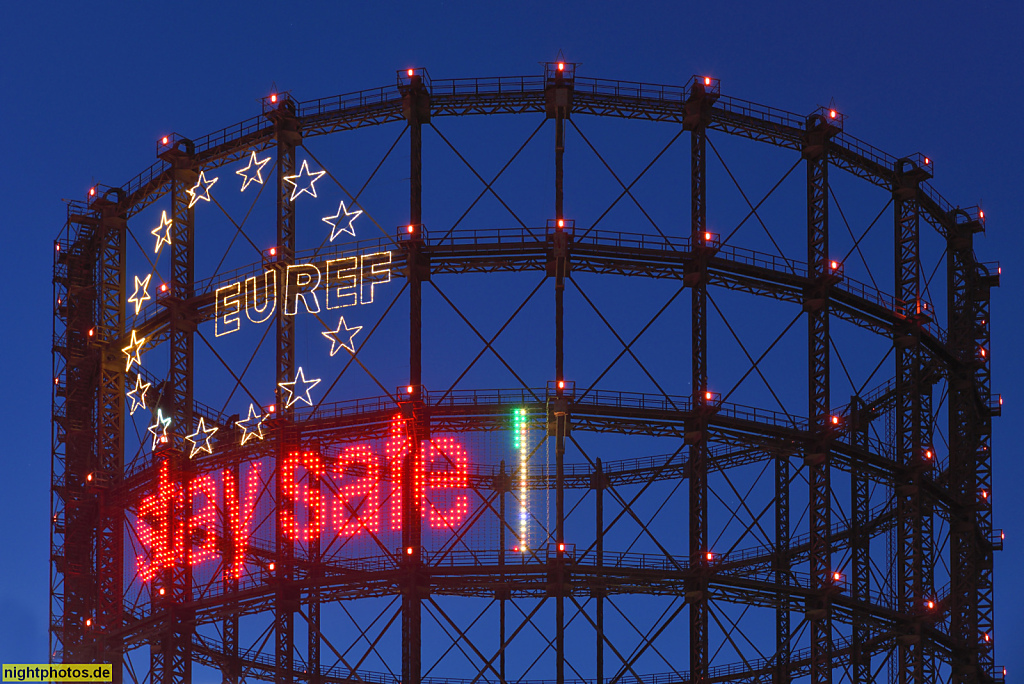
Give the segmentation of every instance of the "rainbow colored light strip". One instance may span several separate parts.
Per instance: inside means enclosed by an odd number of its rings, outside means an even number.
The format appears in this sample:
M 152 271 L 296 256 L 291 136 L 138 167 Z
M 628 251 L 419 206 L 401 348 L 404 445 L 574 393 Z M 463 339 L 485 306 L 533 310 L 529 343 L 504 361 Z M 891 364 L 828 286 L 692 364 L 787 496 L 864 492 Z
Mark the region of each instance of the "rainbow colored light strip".
M 520 504 L 519 519 L 519 540 L 518 548 L 520 552 L 527 553 L 529 549 L 529 494 L 528 483 L 529 463 L 528 424 L 526 409 L 520 408 L 513 413 L 514 439 L 514 445 L 519 455 L 519 500 Z

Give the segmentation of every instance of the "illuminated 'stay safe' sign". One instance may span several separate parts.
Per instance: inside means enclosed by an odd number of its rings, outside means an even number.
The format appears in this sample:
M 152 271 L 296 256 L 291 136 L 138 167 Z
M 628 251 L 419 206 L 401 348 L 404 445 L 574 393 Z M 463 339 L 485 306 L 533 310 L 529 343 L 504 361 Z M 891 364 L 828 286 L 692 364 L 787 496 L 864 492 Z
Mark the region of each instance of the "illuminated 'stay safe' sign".
M 138 574 L 142 581 L 151 581 L 162 570 L 189 564 L 195 566 L 222 556 L 225 572 L 238 579 L 245 575 L 245 563 L 261 494 L 275 488 L 264 481 L 261 462 L 250 463 L 244 477 L 236 477 L 234 470 L 200 474 L 185 482 L 173 477 L 167 460 L 161 462 L 152 493 L 142 498 L 137 509 L 135 530 L 144 552 L 136 557 Z M 385 526 L 398 531 L 402 526 L 403 465 L 412 447 L 403 418 L 395 416 L 381 456 L 368 444 L 347 445 L 337 458 L 327 460 L 315 452 L 293 452 L 281 463 L 278 474 L 285 501 L 278 502 L 274 518 L 286 538 L 299 543 L 329 536 L 350 537 L 362 534 L 377 536 Z M 469 514 L 468 452 L 454 437 L 439 437 L 423 441 L 411 475 L 414 506 L 433 529 L 455 531 Z M 390 470 L 387 497 L 382 490 L 385 468 Z
M 373 303 L 376 286 L 391 282 L 392 254 L 389 250 L 361 255 L 328 260 L 320 264 L 292 264 L 279 269 L 270 267 L 260 276 L 255 276 L 217 288 L 215 298 L 215 335 L 219 337 L 238 331 L 241 326 L 242 310 L 250 322 L 259 323 L 267 321 L 275 313 L 276 307 L 281 306 L 284 315 L 293 316 L 301 311 L 316 314 L 321 312 L 321 295 L 324 309 L 338 309 L 355 305 Z

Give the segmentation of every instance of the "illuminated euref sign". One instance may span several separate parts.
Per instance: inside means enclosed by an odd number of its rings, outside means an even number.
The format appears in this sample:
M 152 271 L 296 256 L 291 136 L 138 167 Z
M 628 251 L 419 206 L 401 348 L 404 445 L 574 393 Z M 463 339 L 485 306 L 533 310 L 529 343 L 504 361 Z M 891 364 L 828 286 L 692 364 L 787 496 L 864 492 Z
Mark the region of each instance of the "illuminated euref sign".
M 256 515 L 261 493 L 275 489 L 263 479 L 262 462 L 251 462 L 242 483 L 231 469 L 199 474 L 184 482 L 172 475 L 168 460 L 161 461 L 152 492 L 140 500 L 134 525 L 143 552 L 136 557 L 137 571 L 141 580 L 150 581 L 162 570 L 188 565 L 194 566 L 222 558 L 225 572 L 238 579 L 245 574 L 254 520 L 262 520 L 266 513 Z M 280 463 L 278 475 L 285 500 L 276 507 L 273 518 L 287 539 L 297 542 L 325 539 L 324 549 L 334 537 L 348 538 L 365 534 L 376 538 L 384 526 L 384 516 L 391 530 L 402 528 L 403 463 L 412 446 L 403 417 L 395 416 L 381 455 L 368 444 L 347 445 L 336 458 L 326 459 L 316 452 L 293 452 Z M 413 472 L 412 497 L 431 529 L 454 532 L 469 515 L 468 451 L 455 437 L 437 437 L 422 442 Z M 390 478 L 382 477 L 390 469 Z
M 301 312 L 316 314 L 321 313 L 321 299 L 325 310 L 337 309 L 362 304 L 373 304 L 376 286 L 391 282 L 392 254 L 390 250 L 329 260 L 318 264 L 311 263 L 287 265 L 283 270 L 267 269 L 263 274 L 217 288 L 215 298 L 215 336 L 220 337 L 237 331 L 241 328 L 242 310 L 250 323 L 266 322 L 280 305 L 285 315 L 293 316 Z M 279 272 L 283 281 L 279 284 Z

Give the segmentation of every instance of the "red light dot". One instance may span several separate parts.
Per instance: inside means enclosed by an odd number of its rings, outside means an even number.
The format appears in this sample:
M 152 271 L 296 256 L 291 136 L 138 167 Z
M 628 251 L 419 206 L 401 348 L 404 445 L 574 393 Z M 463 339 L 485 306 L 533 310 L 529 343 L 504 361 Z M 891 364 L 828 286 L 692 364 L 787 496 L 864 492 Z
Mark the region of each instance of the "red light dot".
M 89 337 L 93 337 L 95 333 L 95 328 L 90 328 L 87 334 L 88 334 Z
M 274 571 L 276 567 L 276 564 L 272 562 L 268 564 L 268 570 L 270 571 Z
M 169 137 L 165 136 L 161 139 L 161 143 L 164 145 L 167 145 L 169 141 Z
M 563 219 L 559 219 L 557 222 L 558 227 L 560 228 L 564 227 L 564 221 Z
M 834 581 L 839 581 L 842 579 L 842 575 L 838 572 L 833 572 L 833 577 Z
M 564 552 L 565 550 L 565 545 L 564 543 L 560 543 L 558 546 L 559 553 L 560 552 Z
M 931 160 L 929 158 L 925 157 L 924 161 L 925 165 L 929 165 L 931 164 Z
M 406 550 L 406 554 L 410 556 L 412 555 L 414 550 L 413 547 L 407 547 Z
M 710 77 L 705 77 L 704 80 L 704 85 L 706 86 L 710 86 L 711 82 L 711 81 Z
M 86 619 L 85 624 L 86 627 L 90 627 L 92 623 L 92 622 L 91 618 L 87 618 L 89 619 Z
M 832 270 L 836 270 L 838 267 L 838 263 L 835 261 L 831 261 L 830 264 Z
M 90 188 L 89 193 L 90 196 L 94 196 L 96 194 L 96 190 L 94 186 L 93 188 Z
M 565 384 L 564 381 L 558 381 L 558 388 L 560 389 L 564 389 Z
M 267 408 L 268 413 L 274 413 L 276 410 L 276 406 L 274 405 L 269 405 Z
M 270 248 L 269 253 L 270 256 L 276 256 L 276 248 Z
M 272 94 L 270 97 L 270 100 L 272 103 L 276 103 L 277 101 L 277 96 L 276 94 Z
M 839 420 L 838 416 L 832 416 L 831 419 L 832 424 L 834 425 L 838 424 Z
M 91 473 L 87 475 L 87 481 L 91 482 L 93 478 L 93 476 Z
M 933 601 L 929 600 L 927 603 L 927 607 L 930 609 L 934 608 L 934 604 L 935 605 Z
M 714 556 L 712 552 L 707 552 L 706 555 L 706 559 L 709 561 L 713 560 Z
M 831 109 L 829 113 L 830 118 L 834 119 L 837 117 L 837 113 L 836 110 L 832 109 Z
M 979 211 L 979 217 L 983 219 L 984 219 L 984 211 L 982 210 L 983 211 Z
M 559 72 L 560 71 L 564 71 L 565 64 L 563 62 L 559 62 L 557 66 Z
M 407 72 L 408 77 L 412 78 L 414 74 L 414 70 L 410 68 Z
M 159 593 L 160 596 L 164 596 L 166 592 L 167 591 L 163 588 L 160 588 L 158 593 Z
M 710 401 L 712 397 L 712 393 L 710 392 L 706 392 L 705 395 L 705 399 L 709 401 Z
M 414 227 L 413 225 L 409 225 L 407 228 L 407 232 L 411 235 L 414 231 Z
M 61 248 L 59 243 L 58 242 L 55 246 L 56 251 L 60 251 Z
M 704 235 L 705 241 L 710 241 L 712 238 L 712 234 L 709 232 L 705 232 Z
M 412 385 L 410 385 L 406 387 L 406 392 L 411 395 L 413 393 L 413 389 L 414 389 Z
M 168 289 L 168 287 L 166 283 L 162 283 L 164 284 L 161 284 L 160 289 L 161 292 L 166 292 Z

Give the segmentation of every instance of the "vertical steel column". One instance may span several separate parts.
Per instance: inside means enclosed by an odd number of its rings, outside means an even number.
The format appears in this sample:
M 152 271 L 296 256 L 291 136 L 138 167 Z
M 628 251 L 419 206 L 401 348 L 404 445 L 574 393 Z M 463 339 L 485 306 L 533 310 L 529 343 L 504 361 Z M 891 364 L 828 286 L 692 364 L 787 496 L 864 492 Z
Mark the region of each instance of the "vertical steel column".
M 557 684 L 563 684 L 565 672 L 565 650 L 564 629 L 565 621 L 564 556 L 559 549 L 565 541 L 564 478 L 565 441 L 568 430 L 568 418 L 562 394 L 564 379 L 564 283 L 568 268 L 568 236 L 563 232 L 561 222 L 565 221 L 563 186 L 564 174 L 565 122 L 571 114 L 574 70 L 566 73 L 564 63 L 546 65 L 546 117 L 555 120 L 555 233 L 554 237 L 555 325 L 555 375 L 559 408 L 555 410 L 555 516 L 555 542 L 559 551 L 555 557 L 552 582 L 555 602 L 555 671 Z
M 402 684 L 419 684 L 422 670 L 422 614 L 421 599 L 424 569 L 422 550 L 422 513 L 419 495 L 415 488 L 417 467 L 421 460 L 421 444 L 428 435 L 429 419 L 422 391 L 422 280 L 429 280 L 429 267 L 422 230 L 422 124 L 430 122 L 430 95 L 419 73 L 410 77 L 408 87 L 403 89 L 403 111 L 408 123 L 410 135 L 410 204 L 409 223 L 415 230 L 405 243 L 407 250 L 407 276 L 410 295 L 409 358 L 409 382 L 416 392 L 409 422 L 411 443 L 404 457 L 402 472 L 402 530 L 403 550 L 414 549 L 412 554 L 403 553 L 404 566 L 407 572 L 402 597 Z
M 596 684 L 604 684 L 604 601 L 606 593 L 602 571 L 604 559 L 603 492 L 606 485 L 606 480 L 601 459 L 597 458 L 596 462 L 594 487 L 595 491 L 596 539 L 596 579 L 597 585 L 595 589 L 596 597 Z
M 231 597 L 231 604 L 222 621 L 223 644 L 222 657 L 222 684 L 238 684 L 241 673 L 239 657 L 239 620 L 237 599 L 239 587 L 239 582 L 232 569 L 238 560 L 235 555 L 236 544 L 233 528 L 227 516 L 227 506 L 225 505 L 222 523 L 225 539 L 225 548 L 231 550 L 223 555 L 226 560 L 223 572 L 223 589 L 226 595 Z M 235 491 L 236 502 L 240 500 L 241 472 L 240 463 L 236 459 L 231 469 Z
M 993 493 L 991 438 L 993 412 L 999 410 L 991 392 L 990 287 L 998 285 L 999 274 L 989 272 L 984 265 L 976 264 L 969 281 L 972 287 L 975 366 L 974 380 L 975 400 L 981 404 L 976 425 L 977 439 L 974 457 L 976 472 L 976 490 L 974 496 L 977 508 L 976 525 L 976 543 L 979 548 L 975 592 L 977 599 L 977 630 L 975 637 L 978 648 L 978 667 L 988 678 L 996 674 L 994 658 L 995 633 L 993 572 L 994 568 L 993 547 L 994 537 L 992 510 Z
M 506 497 L 511 488 L 511 479 L 506 474 L 504 458 L 500 463 L 498 484 L 495 488 L 499 493 L 499 533 L 498 538 L 499 546 L 498 553 L 501 572 L 501 584 L 497 594 L 499 606 L 499 684 L 506 684 L 506 655 L 505 650 L 506 628 L 506 602 L 508 598 L 506 567 Z
M 95 622 L 100 637 L 95 661 L 111 663 L 113 670 L 113 682 L 120 682 L 122 677 L 121 639 L 107 633 L 120 631 L 123 619 L 124 550 L 124 515 L 117 501 L 108 497 L 109 488 L 122 481 L 124 461 L 124 417 L 125 377 L 119 341 L 125 322 L 125 260 L 127 223 L 122 203 L 123 193 L 116 188 L 96 200 L 93 205 L 100 213 L 99 231 L 98 326 L 97 336 L 102 346 L 96 427 L 96 477 L 102 480 L 99 496 L 96 535 L 96 577 L 97 599 Z M 108 199 L 111 193 L 116 201 Z
M 691 681 L 697 683 L 707 681 L 709 664 L 708 601 L 708 581 L 709 577 L 707 508 L 708 504 L 707 461 L 708 450 L 706 393 L 708 388 L 707 351 L 707 274 L 706 253 L 709 247 L 706 235 L 706 125 L 709 121 L 710 103 L 702 82 L 695 79 L 686 104 L 687 114 L 683 127 L 691 131 L 691 281 L 691 377 L 692 405 L 695 424 L 689 432 L 696 436 L 689 449 L 689 558 L 691 577 L 686 592 L 690 617 L 689 649 Z
M 808 118 L 803 153 L 807 163 L 807 255 L 808 281 L 804 304 L 808 322 L 808 414 L 810 438 L 805 455 L 809 488 L 809 557 L 812 596 L 807 612 L 810 628 L 810 674 L 812 684 L 829 684 L 832 680 L 831 596 L 837 586 L 832 577 L 830 530 L 831 526 L 830 441 L 834 426 L 830 413 L 830 385 L 829 288 L 834 275 L 829 258 L 828 203 L 828 140 L 839 130 L 818 113 Z
M 788 451 L 780 451 L 775 458 L 775 580 L 777 586 L 776 633 L 776 661 L 773 673 L 773 682 L 781 684 L 790 682 L 791 634 L 791 623 L 788 587 L 790 572 L 790 561 L 789 552 L 791 531 L 790 526 L 790 455 Z
M 291 681 L 291 675 L 294 670 L 294 613 L 298 606 L 292 585 L 294 557 L 294 545 L 281 524 L 284 515 L 291 512 L 292 504 L 285 494 L 281 476 L 284 464 L 290 453 L 299 447 L 293 423 L 294 408 L 287 406 L 288 398 L 280 383 L 294 381 L 296 372 L 295 355 L 295 319 L 285 314 L 286 306 L 278 305 L 276 313 L 276 401 L 278 428 L 276 449 L 275 502 L 278 511 L 275 526 L 275 551 L 277 559 L 272 579 L 276 587 L 274 618 L 275 657 L 276 662 L 275 681 L 281 684 Z M 295 116 L 294 104 L 288 96 L 279 97 L 278 107 L 267 114 L 274 123 L 277 146 L 277 223 L 278 283 L 285 281 L 287 267 L 293 263 L 296 249 L 296 213 L 290 185 L 284 178 L 295 175 L 295 149 L 302 141 L 299 123 Z
M 307 593 L 307 659 L 306 668 L 309 674 L 309 684 L 318 684 L 322 681 L 321 662 L 321 606 L 322 592 L 320 588 L 323 574 L 322 570 L 320 534 L 315 534 L 308 540 L 307 557 L 309 564 L 307 575 L 309 579 Z M 312 499 L 321 501 L 321 478 L 319 474 L 307 472 Z
M 949 442 L 948 481 L 955 506 L 950 515 L 950 633 L 954 646 L 951 652 L 953 684 L 966 684 L 977 681 L 978 606 L 975 584 L 978 573 L 978 554 L 976 513 L 977 481 L 974 463 L 979 444 L 978 429 L 980 411 L 974 399 L 974 371 L 976 359 L 973 285 L 976 268 L 974 260 L 973 235 L 983 228 L 978 218 L 965 212 L 956 212 L 947 236 L 947 317 L 948 345 L 954 359 L 949 370 L 948 428 Z
M 870 508 L 870 489 L 866 470 L 855 458 L 851 465 L 851 577 L 852 597 L 859 603 L 868 601 L 870 593 L 870 544 L 871 536 L 867 528 Z M 864 614 L 855 609 L 852 638 L 851 665 L 851 676 L 854 684 L 868 684 L 872 681 L 871 662 L 871 650 L 868 644 L 871 634 L 870 627 Z M 865 453 L 869 451 L 869 429 L 872 411 L 858 396 L 852 396 L 850 403 L 850 425 L 851 445 Z
M 58 379 L 54 402 L 55 451 L 53 455 L 51 479 L 53 493 L 57 498 L 54 525 L 53 572 L 63 576 L 63 603 L 51 607 L 63 610 L 50 618 L 61 621 L 52 628 L 52 636 L 60 642 L 62 662 L 83 663 L 91 660 L 86 638 L 89 631 L 86 622 L 93 617 L 92 580 L 96 502 L 86 489 L 88 473 L 93 469 L 95 444 L 95 389 L 98 381 L 100 357 L 88 334 L 96 325 L 95 305 L 96 217 L 94 212 L 77 203 L 68 203 L 68 241 L 58 255 L 54 283 L 66 289 L 57 310 L 65 323 L 64 337 L 55 339 L 55 347 L 64 357 L 64 375 Z M 59 401 L 62 394 L 64 400 L 62 412 Z
M 184 437 L 192 432 L 193 410 L 194 339 L 195 321 L 186 305 L 193 295 L 194 273 L 194 215 L 188 191 L 195 185 L 197 175 L 193 168 L 193 146 L 190 140 L 181 140 L 171 149 L 159 155 L 171 164 L 171 272 L 169 296 L 164 300 L 170 315 L 169 353 L 170 361 L 164 392 L 165 412 L 172 419 L 167 448 L 161 450 L 156 462 L 168 460 L 171 480 L 179 491 L 180 508 L 171 504 L 168 514 L 168 528 L 171 532 L 170 541 L 187 536 L 177 530 L 186 524 L 191 509 L 187 489 L 191 467 L 184 450 Z M 190 612 L 192 573 L 188 558 L 191 548 L 190 539 L 183 546 L 173 568 L 161 572 L 157 579 L 158 589 L 167 592 L 157 601 L 165 608 L 166 624 L 161 651 L 156 658 L 151 651 L 152 680 L 167 683 L 191 680 L 193 622 Z
M 898 609 L 902 615 L 911 617 L 903 634 L 898 637 L 900 683 L 924 683 L 924 661 L 921 640 L 921 612 L 924 600 L 923 591 L 921 480 L 923 461 L 921 394 L 924 352 L 920 343 L 921 324 L 928 312 L 920 294 L 919 216 L 918 184 L 929 175 L 925 168 L 908 159 L 897 161 L 897 177 L 894 189 L 895 251 L 895 290 L 902 317 L 902 328 L 895 334 L 896 409 L 895 459 L 903 469 L 896 482 L 898 527 L 897 534 L 897 581 Z

